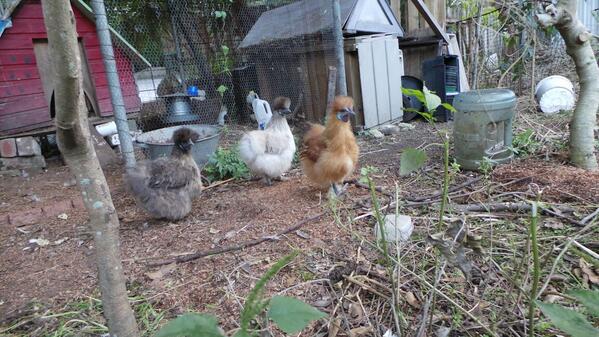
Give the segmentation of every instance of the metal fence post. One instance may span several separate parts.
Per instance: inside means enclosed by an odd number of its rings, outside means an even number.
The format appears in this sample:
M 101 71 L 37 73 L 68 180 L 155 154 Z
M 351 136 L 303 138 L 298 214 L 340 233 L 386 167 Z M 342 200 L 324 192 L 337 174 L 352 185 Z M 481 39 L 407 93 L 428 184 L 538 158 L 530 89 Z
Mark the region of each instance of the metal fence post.
M 343 32 L 342 32 L 340 8 L 339 0 L 332 0 L 333 16 L 333 35 L 335 43 L 335 56 L 337 72 L 337 90 L 338 94 L 343 96 L 347 95 L 347 90 L 345 70 L 344 49 Z
M 106 70 L 106 74 L 110 91 L 112 105 L 119 138 L 121 151 L 127 168 L 134 167 L 136 163 L 134 154 L 132 141 L 128 126 L 126 112 L 118 74 L 106 13 L 105 5 L 103 0 L 92 0 L 91 3 L 95 18 L 97 31 L 103 59 Z

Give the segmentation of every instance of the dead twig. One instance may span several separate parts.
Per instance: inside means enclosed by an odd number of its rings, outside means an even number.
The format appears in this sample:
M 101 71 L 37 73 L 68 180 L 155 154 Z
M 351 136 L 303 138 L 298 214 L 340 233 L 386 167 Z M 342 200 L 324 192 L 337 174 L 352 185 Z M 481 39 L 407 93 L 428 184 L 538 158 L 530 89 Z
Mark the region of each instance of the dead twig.
M 484 177 L 485 176 L 480 176 L 475 178 L 474 178 L 467 181 L 461 184 L 451 187 L 448 191 L 448 193 L 451 193 L 460 190 L 473 184 L 483 179 Z M 415 198 L 406 198 L 406 200 L 414 202 L 418 202 L 426 200 L 440 197 L 442 195 L 442 191 L 440 190 L 428 196 L 419 197 Z
M 474 204 L 464 205 L 453 205 L 453 210 L 461 212 L 501 212 L 505 211 L 514 212 L 529 212 L 532 208 L 531 204 L 527 202 L 507 202 L 505 203 Z M 584 226 L 584 223 L 581 222 L 570 217 L 551 210 L 547 208 L 541 207 L 542 213 L 564 219 L 575 225 L 580 226 Z
M 585 224 L 589 221 L 596 217 L 598 214 L 599 216 L 599 208 L 596 209 L 596 210 L 582 219 L 581 220 L 580 222 L 583 224 Z
M 258 239 L 247 241 L 240 244 L 205 251 L 201 251 L 193 253 L 188 253 L 175 257 L 175 258 L 146 263 L 147 266 L 152 267 L 160 266 L 175 263 L 183 263 L 209 256 L 217 255 L 233 251 L 236 251 L 255 246 L 268 241 L 276 240 L 276 238 L 294 231 L 311 222 L 319 219 L 326 214 L 323 212 L 304 219 L 296 224 L 272 236 L 264 236 Z

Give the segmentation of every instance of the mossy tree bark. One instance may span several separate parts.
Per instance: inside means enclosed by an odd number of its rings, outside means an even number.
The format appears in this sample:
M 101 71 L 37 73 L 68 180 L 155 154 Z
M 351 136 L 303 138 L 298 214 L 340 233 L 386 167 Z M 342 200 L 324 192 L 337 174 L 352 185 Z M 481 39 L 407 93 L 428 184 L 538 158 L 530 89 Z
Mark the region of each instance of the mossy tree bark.
M 557 7 L 550 5 L 545 8 L 545 13 L 537 14 L 537 20 L 541 26 L 546 27 L 555 26 L 565 41 L 567 54 L 574 60 L 580 84 L 580 91 L 577 105 L 570 123 L 570 137 L 569 141 L 570 161 L 576 166 L 589 170 L 597 170 L 598 166 L 594 151 L 594 130 L 596 123 L 596 116 L 599 106 L 599 68 L 590 43 L 591 35 L 583 24 L 576 17 L 577 0 L 562 0 L 558 2 Z
M 104 312 L 109 328 L 110 336 L 127 337 L 138 337 L 139 335 L 133 312 L 128 301 L 124 275 L 120 258 L 119 221 L 110 194 L 106 180 L 93 147 L 89 130 L 82 86 L 81 64 L 74 16 L 70 0 L 42 0 L 45 25 L 48 35 L 49 57 L 54 66 L 55 76 L 56 131 L 59 148 L 72 173 L 76 176 L 90 220 L 89 225 L 94 235 L 96 262 Z

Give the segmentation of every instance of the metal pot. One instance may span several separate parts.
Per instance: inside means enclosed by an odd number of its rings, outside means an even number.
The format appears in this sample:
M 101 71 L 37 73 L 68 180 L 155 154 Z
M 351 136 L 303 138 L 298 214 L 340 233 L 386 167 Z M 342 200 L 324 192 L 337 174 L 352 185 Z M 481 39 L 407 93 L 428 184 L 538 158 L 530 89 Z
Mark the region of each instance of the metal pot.
M 199 139 L 195 142 L 192 148 L 192 155 L 198 166 L 201 168 L 207 163 L 209 158 L 217 149 L 220 137 L 221 128 L 211 125 L 182 125 L 158 129 L 144 133 L 136 137 L 136 141 L 142 147 L 148 150 L 150 159 L 154 159 L 171 155 L 174 144 L 172 141 L 172 135 L 178 129 L 184 127 L 191 129 L 200 135 Z

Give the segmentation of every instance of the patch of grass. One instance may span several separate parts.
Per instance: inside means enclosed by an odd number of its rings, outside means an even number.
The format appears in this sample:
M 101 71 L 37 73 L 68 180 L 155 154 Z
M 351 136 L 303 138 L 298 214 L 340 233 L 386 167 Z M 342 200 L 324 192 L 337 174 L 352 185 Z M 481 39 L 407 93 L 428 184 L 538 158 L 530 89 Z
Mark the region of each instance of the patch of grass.
M 0 336 L 11 337 L 22 337 L 31 336 L 34 332 L 36 336 L 59 337 L 97 336 L 109 333 L 102 312 L 102 301 L 91 296 L 68 303 L 60 308 L 38 311 L 33 314 L 21 317 L 12 322 L 0 327 Z M 132 304 L 142 337 L 148 337 L 153 336 L 160 325 L 164 324 L 164 313 L 155 307 L 153 302 L 141 296 L 137 296 L 129 299 Z

